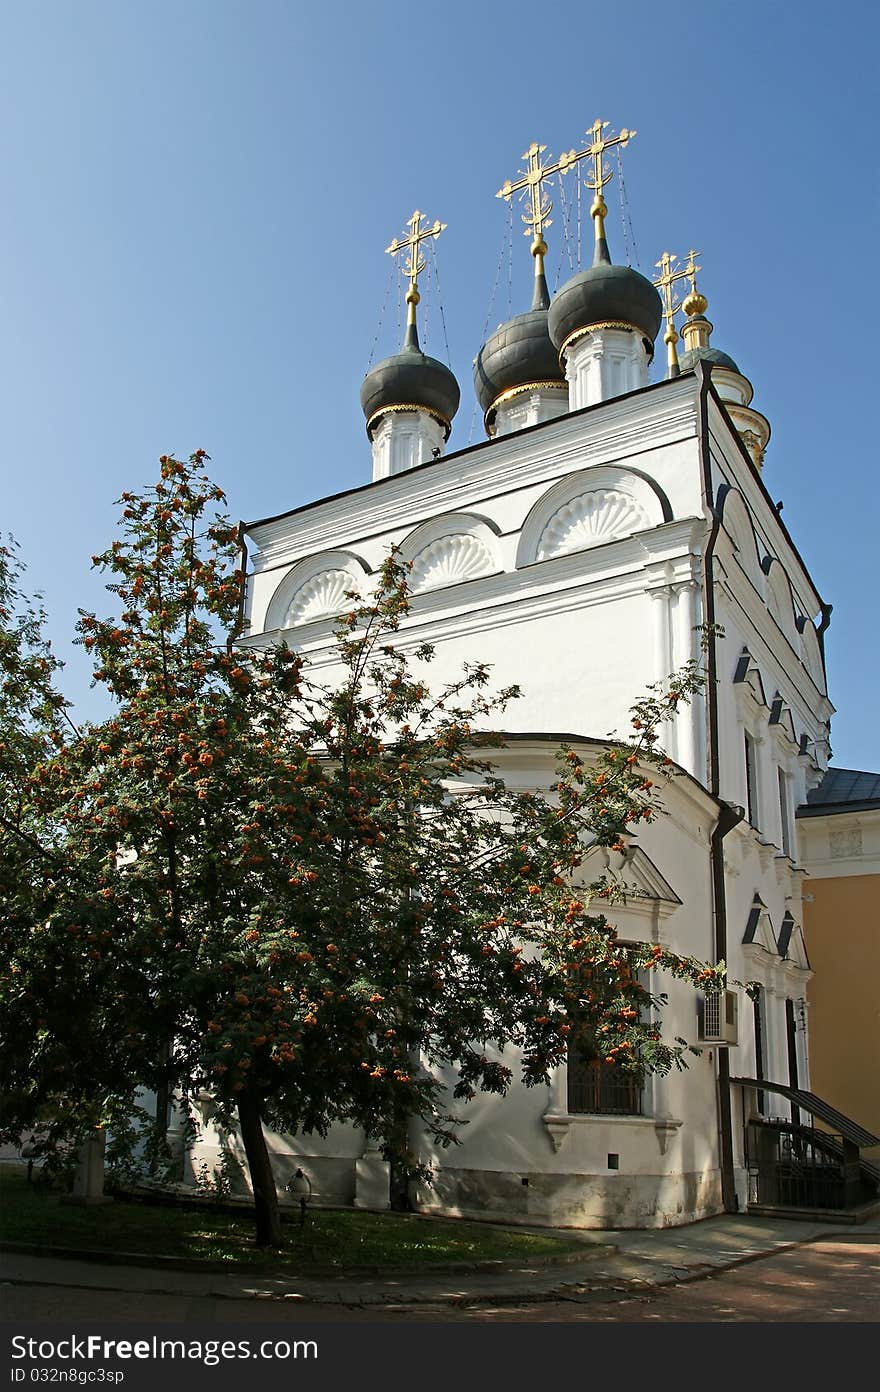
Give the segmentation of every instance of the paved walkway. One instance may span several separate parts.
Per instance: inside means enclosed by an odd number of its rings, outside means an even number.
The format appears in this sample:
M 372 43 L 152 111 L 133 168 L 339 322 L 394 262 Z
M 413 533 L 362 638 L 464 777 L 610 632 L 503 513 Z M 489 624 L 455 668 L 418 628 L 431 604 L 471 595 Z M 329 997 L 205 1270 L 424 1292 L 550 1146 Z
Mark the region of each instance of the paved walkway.
M 856 1227 L 736 1215 L 719 1217 L 684 1227 L 663 1230 L 583 1233 L 584 1260 L 547 1265 L 509 1264 L 502 1269 L 441 1274 L 420 1273 L 307 1278 L 289 1274 L 200 1272 L 136 1265 L 102 1264 L 99 1260 L 66 1259 L 3 1251 L 0 1255 L 0 1281 L 19 1285 L 237 1300 L 257 1300 L 369 1307 L 489 1303 L 514 1300 L 525 1302 L 576 1298 L 607 1290 L 631 1294 L 698 1278 L 805 1243 L 860 1237 L 869 1240 L 880 1233 L 880 1220 Z

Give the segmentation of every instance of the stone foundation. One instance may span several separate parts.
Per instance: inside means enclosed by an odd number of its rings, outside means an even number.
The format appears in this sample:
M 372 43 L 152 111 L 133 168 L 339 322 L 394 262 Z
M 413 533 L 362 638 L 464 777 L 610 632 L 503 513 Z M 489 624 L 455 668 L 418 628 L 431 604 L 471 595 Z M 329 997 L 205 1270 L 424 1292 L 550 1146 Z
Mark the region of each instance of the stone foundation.
M 648 1175 L 528 1174 L 459 1169 L 438 1170 L 433 1186 L 420 1186 L 416 1206 L 420 1212 L 538 1226 L 564 1226 L 580 1228 L 662 1228 L 686 1224 L 722 1211 L 720 1177 L 717 1171 L 674 1175 Z

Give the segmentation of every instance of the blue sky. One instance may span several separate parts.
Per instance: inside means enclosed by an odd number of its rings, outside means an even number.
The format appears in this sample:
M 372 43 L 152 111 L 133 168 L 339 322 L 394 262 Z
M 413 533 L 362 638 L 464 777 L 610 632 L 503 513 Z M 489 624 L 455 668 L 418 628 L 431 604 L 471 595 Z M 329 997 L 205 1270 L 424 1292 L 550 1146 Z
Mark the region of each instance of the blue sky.
M 554 154 L 575 145 L 596 115 L 639 131 L 624 155 L 626 190 L 640 266 L 649 273 L 661 251 L 700 248 L 715 343 L 739 360 L 773 429 L 764 478 L 834 615 L 828 639 L 835 764 L 879 770 L 877 621 L 878 445 L 871 421 L 877 395 L 877 8 L 871 3 L 618 3 L 350 4 L 261 1 L 8 0 L 0 12 L 0 525 L 20 539 L 32 587 L 44 590 L 56 647 L 69 663 L 66 684 L 82 716 L 102 713 L 82 650 L 69 646 L 78 607 L 110 607 L 88 558 L 112 539 L 118 494 L 153 478 L 158 454 L 206 448 L 235 517 L 259 518 L 368 480 L 371 465 L 357 391 L 369 361 L 396 349 L 398 287 L 379 326 L 390 279 L 385 247 L 416 206 L 449 224 L 437 247 L 446 331 L 463 398 L 450 449 L 483 438 L 470 379 L 500 265 L 490 326 L 528 306 L 531 270 L 527 240 L 515 231 L 512 264 L 505 253 L 507 210 L 492 196 L 536 137 Z M 446 357 L 435 286 L 424 284 L 428 351 Z M 611 253 L 624 260 L 617 187 L 609 189 Z M 557 204 L 548 265 L 552 286 L 564 241 Z

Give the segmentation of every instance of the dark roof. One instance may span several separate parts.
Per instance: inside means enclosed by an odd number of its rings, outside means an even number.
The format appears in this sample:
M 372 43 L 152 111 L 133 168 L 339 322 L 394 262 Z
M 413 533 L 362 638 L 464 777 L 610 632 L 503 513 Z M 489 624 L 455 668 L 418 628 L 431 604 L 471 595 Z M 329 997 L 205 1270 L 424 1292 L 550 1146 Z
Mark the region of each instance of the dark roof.
M 450 369 L 440 361 L 421 352 L 414 333 L 400 352 L 378 363 L 365 377 L 360 390 L 360 400 L 369 430 L 374 419 L 384 408 L 406 406 L 421 407 L 437 414 L 444 423 L 447 436 L 460 402 L 458 383 Z
M 565 387 L 566 379 L 547 328 L 547 310 L 538 307 L 503 324 L 490 336 L 480 350 L 474 366 L 474 385 L 481 408 L 486 414 L 503 393 L 531 384 L 556 383 Z
M 819 785 L 808 794 L 806 803 L 797 809 L 797 817 L 814 816 L 880 808 L 880 774 L 871 772 L 829 767 Z
M 691 370 L 699 360 L 728 369 L 742 375 L 736 362 L 722 350 L 709 346 L 694 349 L 688 349 L 681 354 L 679 361 L 681 371 Z
M 731 1082 L 760 1090 L 778 1093 L 824 1122 L 847 1140 L 859 1147 L 869 1148 L 880 1144 L 880 1139 L 840 1112 L 813 1093 L 786 1085 L 752 1078 L 734 1077 Z
M 595 325 L 621 323 L 630 326 L 643 334 L 650 357 L 662 321 L 662 302 L 655 285 L 629 266 L 600 262 L 574 276 L 559 289 L 550 306 L 548 321 L 550 336 L 560 352 L 572 334 Z

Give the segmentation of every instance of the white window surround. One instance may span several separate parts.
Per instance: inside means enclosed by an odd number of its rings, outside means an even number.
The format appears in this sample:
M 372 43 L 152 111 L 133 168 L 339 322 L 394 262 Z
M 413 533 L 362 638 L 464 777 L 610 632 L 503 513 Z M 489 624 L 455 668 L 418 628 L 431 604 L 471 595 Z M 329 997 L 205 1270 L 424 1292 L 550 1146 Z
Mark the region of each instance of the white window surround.
M 743 761 L 745 778 L 744 805 L 748 822 L 754 830 L 761 832 L 764 811 L 762 804 L 760 770 L 760 750 L 762 741 L 749 727 L 743 727 Z
M 743 724 L 763 722 L 767 720 L 770 712 L 760 671 L 748 648 L 744 646 L 738 659 L 733 678 L 733 684 L 739 720 Z
M 647 1071 L 642 1083 L 642 1112 L 638 1115 L 611 1113 L 577 1113 L 568 1111 L 568 1065 L 564 1062 L 551 1072 L 549 1105 L 542 1118 L 555 1150 L 559 1151 L 565 1141 L 571 1126 L 592 1128 L 605 1127 L 653 1128 L 657 1134 L 661 1150 L 665 1149 L 668 1136 L 682 1125 L 682 1120 L 661 1113 L 664 1094 L 664 1079 L 658 1074 Z M 649 1021 L 655 1017 L 655 1008 L 650 1004 L 645 1007 L 645 1018 Z M 646 972 L 642 983 L 650 989 L 651 983 Z
M 779 808 L 781 839 L 780 847 L 784 855 L 790 859 L 796 859 L 794 853 L 795 849 L 791 790 L 792 782 L 791 776 L 783 765 L 777 765 L 777 784 L 779 799 Z

